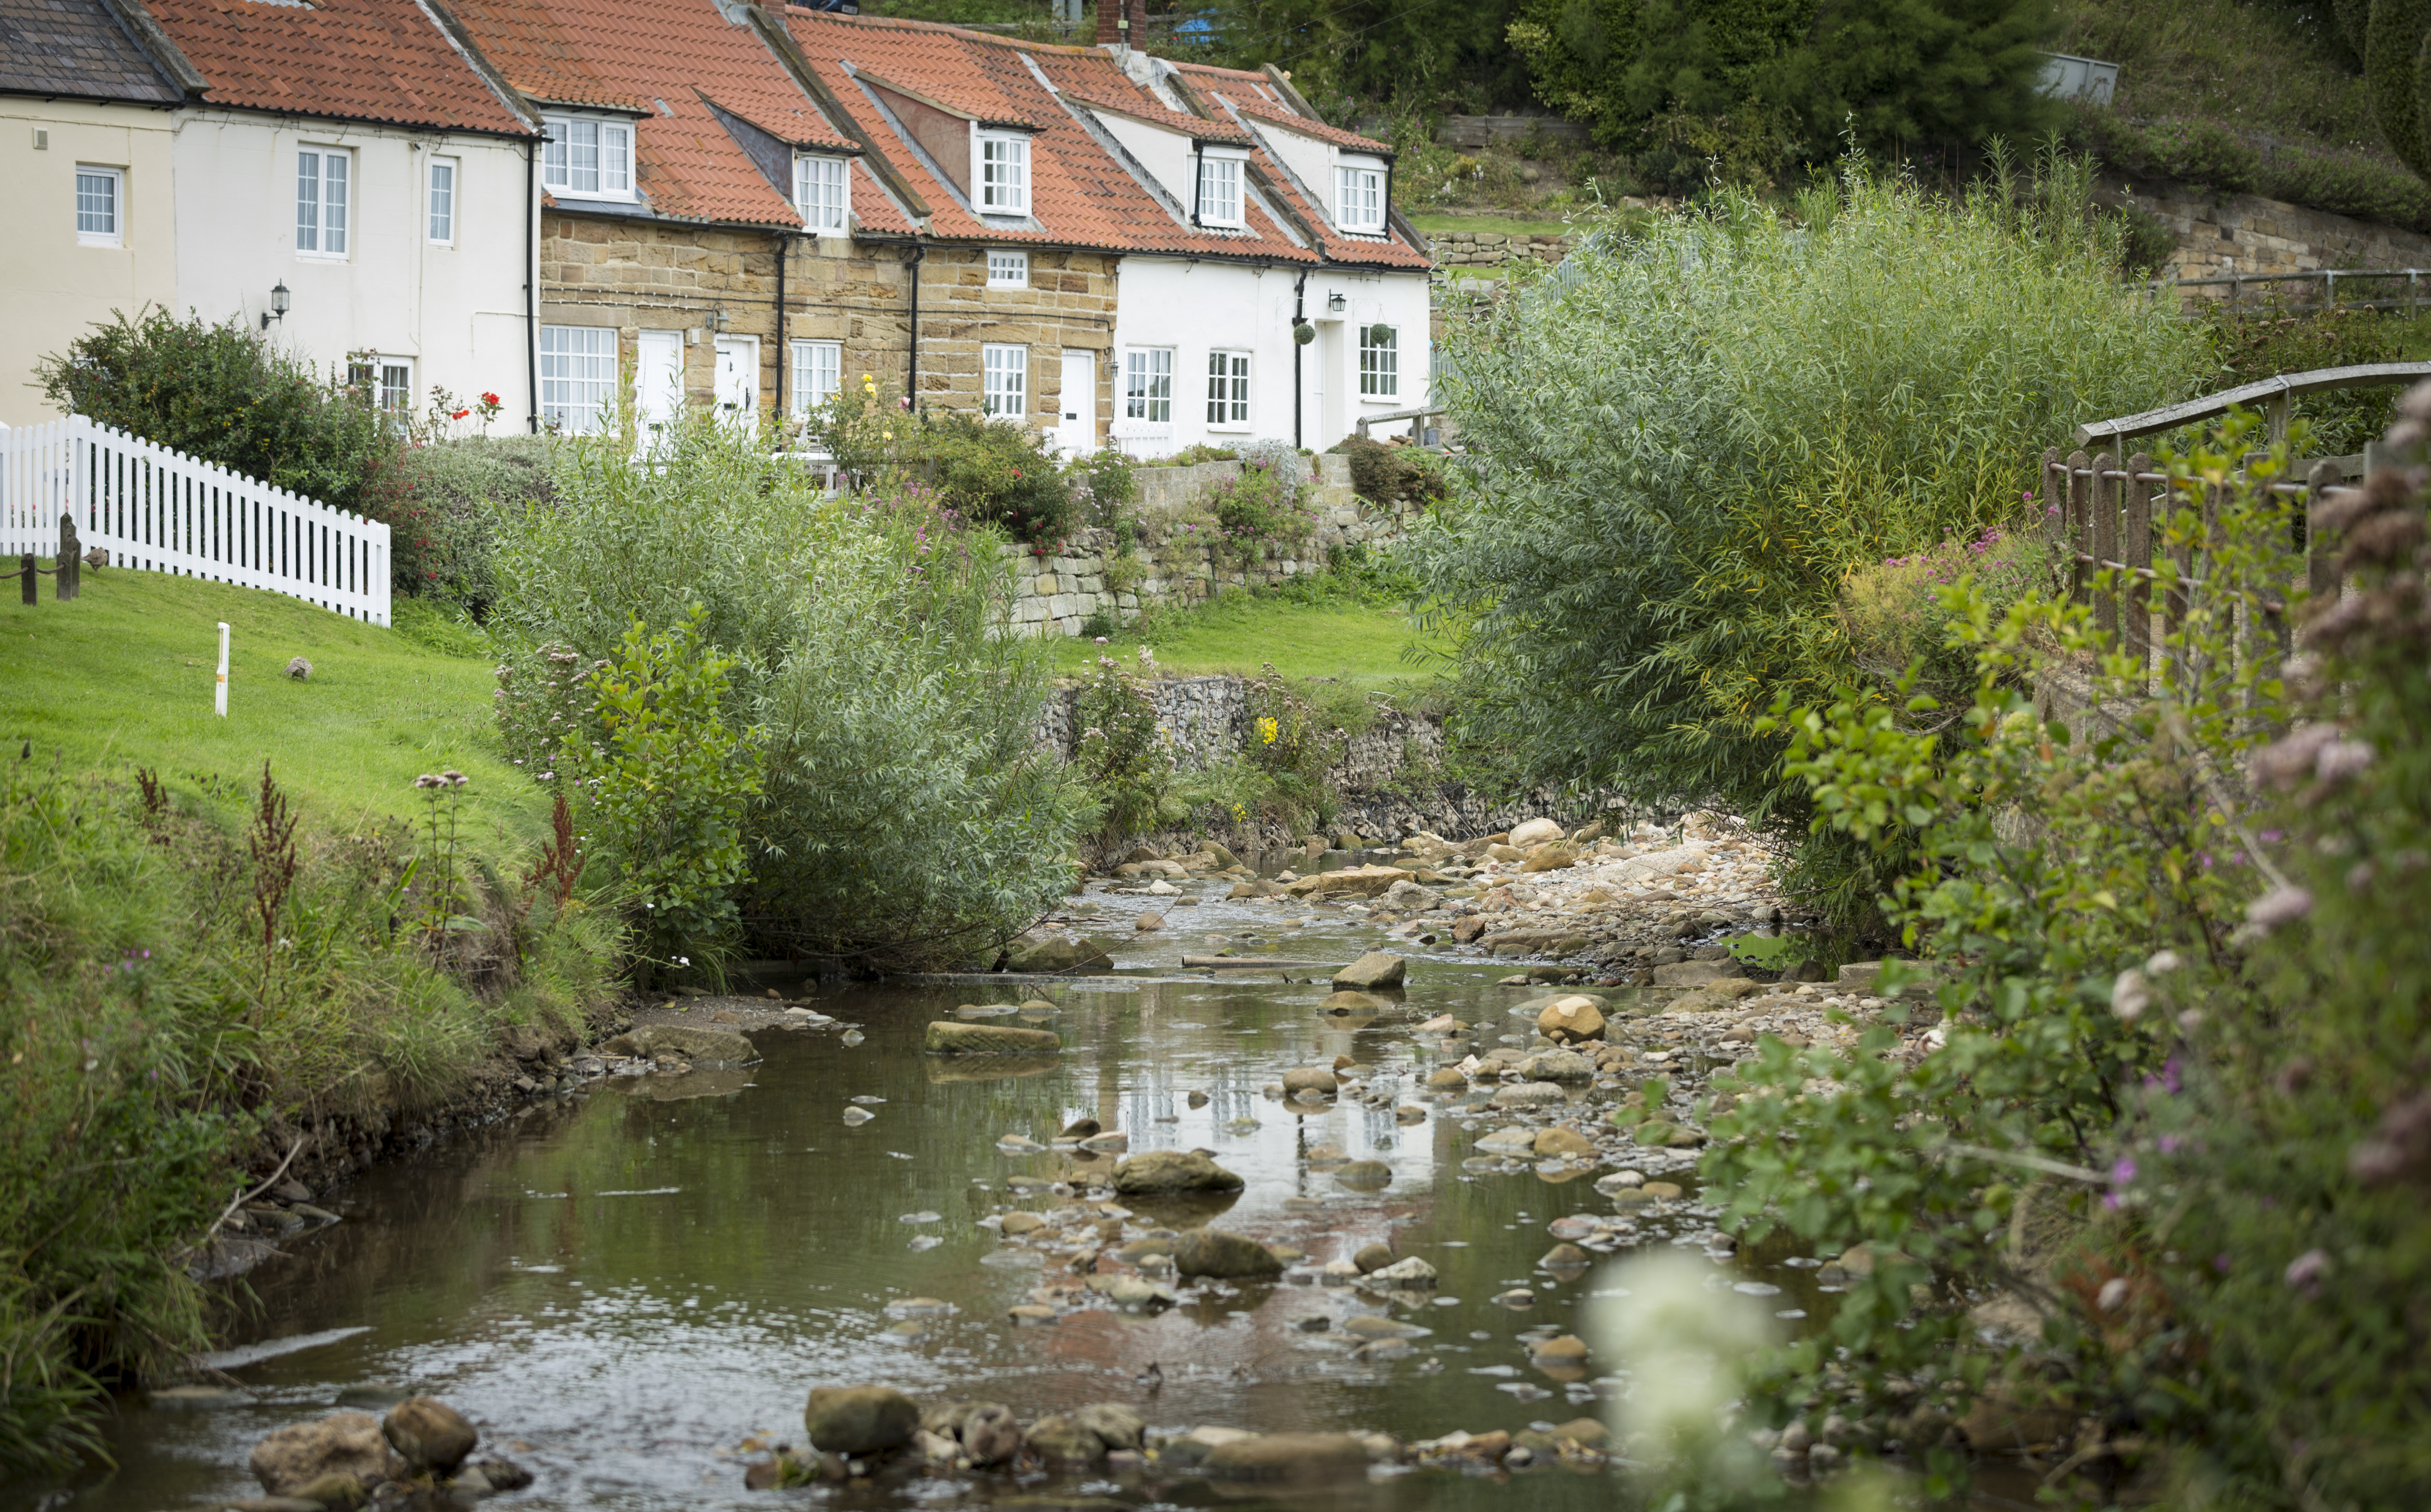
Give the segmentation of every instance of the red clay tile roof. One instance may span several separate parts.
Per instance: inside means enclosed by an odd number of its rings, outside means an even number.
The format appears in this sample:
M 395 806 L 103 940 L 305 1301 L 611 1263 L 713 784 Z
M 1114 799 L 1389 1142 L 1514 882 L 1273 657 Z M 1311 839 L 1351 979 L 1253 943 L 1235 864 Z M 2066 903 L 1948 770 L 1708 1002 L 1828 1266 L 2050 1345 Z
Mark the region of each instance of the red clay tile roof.
M 1093 109 L 1109 111 L 1189 136 L 1192 140 L 1232 143 L 1246 146 L 1254 144 L 1248 131 L 1230 121 L 1184 114 L 1150 101 L 1144 96 L 1130 100 L 1099 98 L 1079 88 L 1064 88 L 1065 95 Z
M 530 129 L 495 93 L 414 0 L 315 0 L 311 6 L 232 0 L 145 0 L 152 16 L 211 86 L 204 99 L 214 104 L 343 119 L 524 135 Z
M 929 234 L 948 239 L 1095 247 L 1121 251 L 1242 257 L 1313 264 L 1318 254 L 1252 201 L 1247 208 L 1248 229 L 1230 232 L 1195 227 L 1137 179 L 1072 112 L 1098 107 L 1175 128 L 1232 141 L 1236 123 L 1179 114 L 1133 83 L 1105 50 L 1025 42 L 944 25 L 789 8 L 784 25 L 819 76 L 931 208 Z M 851 77 L 855 71 L 940 99 L 1001 97 L 1018 117 L 1041 123 L 1031 141 L 1031 216 L 1039 230 L 984 223 L 967 208 L 959 187 L 941 184 Z M 1319 237 L 1328 258 L 1347 263 L 1425 269 L 1430 260 L 1399 239 L 1337 238 L 1259 153 L 1260 183 Z M 1257 76 L 1215 70 L 1246 82 Z
M 1215 92 L 1215 97 L 1241 113 L 1351 150 L 1389 156 L 1394 152 L 1388 143 L 1366 138 L 1299 113 L 1261 97 L 1232 91 Z
M 855 69 L 861 78 L 984 125 L 1009 125 L 1042 129 L 1048 122 L 969 79 L 924 76 L 916 81 L 886 75 L 883 70 Z
M 772 182 L 713 113 L 709 102 L 788 144 L 847 152 L 859 149 L 827 119 L 751 26 L 729 24 L 710 0 L 446 0 L 489 59 L 517 90 L 540 101 L 641 112 L 635 129 L 636 186 L 658 214 L 682 219 L 794 227 L 801 225 L 789 193 Z M 869 221 L 877 193 L 864 178 L 853 178 L 853 210 Z M 566 200 L 562 208 L 578 211 L 582 202 Z

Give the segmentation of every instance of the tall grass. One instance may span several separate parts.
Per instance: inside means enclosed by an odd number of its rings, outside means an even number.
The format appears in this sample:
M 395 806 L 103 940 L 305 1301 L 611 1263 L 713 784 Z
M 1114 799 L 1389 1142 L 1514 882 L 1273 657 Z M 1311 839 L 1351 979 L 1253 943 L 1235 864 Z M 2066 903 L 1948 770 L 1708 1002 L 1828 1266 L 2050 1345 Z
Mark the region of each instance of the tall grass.
M 1526 752 L 1540 776 L 1733 803 L 1762 823 L 1802 828 L 1803 801 L 1778 775 L 1778 745 L 1751 727 L 1778 696 L 1818 699 L 1851 669 L 1851 646 L 1832 607 L 1850 570 L 2014 521 L 2036 480 L 2035 458 L 2085 418 L 2132 412 L 2186 393 L 2210 362 L 2192 331 L 2119 286 L 2117 229 L 2091 214 L 2084 165 L 2047 157 L 2030 181 L 2002 172 L 1954 201 L 1847 160 L 1836 181 L 1796 195 L 1786 213 L 1733 194 L 1577 257 L 1543 285 L 1453 328 L 1445 387 L 1471 452 L 1453 499 L 1415 540 L 1412 556 L 1463 633 L 1468 731 Z

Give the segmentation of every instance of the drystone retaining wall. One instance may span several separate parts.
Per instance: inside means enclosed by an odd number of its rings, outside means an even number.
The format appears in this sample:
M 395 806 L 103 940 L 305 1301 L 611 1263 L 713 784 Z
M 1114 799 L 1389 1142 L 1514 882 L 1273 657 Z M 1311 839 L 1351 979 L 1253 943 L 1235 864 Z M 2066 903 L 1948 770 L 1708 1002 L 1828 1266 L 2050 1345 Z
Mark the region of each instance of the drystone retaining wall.
M 1110 529 L 1085 528 L 1057 547 L 1005 546 L 1017 561 L 1009 624 L 1019 636 L 1078 636 L 1097 614 L 1126 624 L 1147 607 L 1195 602 L 1227 587 L 1261 587 L 1322 571 L 1332 548 L 1353 544 L 1384 545 L 1400 538 L 1419 508 L 1414 504 L 1375 505 L 1352 492 L 1346 455 L 1318 455 L 1306 501 L 1317 516 L 1314 535 L 1292 555 L 1243 564 L 1222 550 L 1202 503 L 1215 483 L 1239 476 L 1244 464 L 1233 461 L 1137 470 L 1142 542 L 1124 552 Z
M 2377 269 L 2431 268 L 2431 236 L 2249 194 L 2226 194 L 2198 186 L 2104 174 L 2095 196 L 2109 205 L 2133 204 L 2157 216 L 2176 234 L 2179 243 L 2159 276 L 2186 278 L 2291 273 L 2323 269 Z M 2181 291 L 2187 299 L 2228 296 L 2228 289 L 2203 288 Z
M 1552 264 L 1562 262 L 1576 244 L 1572 236 L 1554 234 L 1514 234 L 1463 231 L 1437 231 L 1427 234 L 1438 266 L 1497 266 L 1531 259 Z

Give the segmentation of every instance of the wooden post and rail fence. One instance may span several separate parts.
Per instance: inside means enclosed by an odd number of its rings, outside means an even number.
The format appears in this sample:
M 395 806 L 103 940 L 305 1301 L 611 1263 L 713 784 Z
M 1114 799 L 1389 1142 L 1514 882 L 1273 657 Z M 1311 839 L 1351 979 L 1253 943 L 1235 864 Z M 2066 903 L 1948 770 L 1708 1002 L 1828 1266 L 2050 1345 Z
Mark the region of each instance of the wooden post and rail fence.
M 2305 394 L 2431 379 L 2431 361 L 2361 365 L 2283 376 L 2155 411 L 2079 426 L 2075 451 L 2045 451 L 2041 471 L 2047 529 L 2070 569 L 2070 601 L 2090 606 L 2096 630 L 2106 643 L 2149 668 L 2154 662 L 2153 594 L 2131 588 L 2167 581 L 2161 606 L 2165 635 L 2181 627 L 2201 595 L 2221 594 L 2247 602 L 2257 612 L 2239 614 L 2237 631 L 2241 655 L 2254 655 L 2266 633 L 2285 654 L 2290 637 L 2287 610 L 2298 575 L 2281 580 L 2236 583 L 2207 578 L 2205 542 L 2217 541 L 2222 491 L 2208 487 L 2183 500 L 2172 494 L 2179 486 L 2143 451 L 2122 456 L 2126 442 L 2223 414 L 2233 406 L 2261 406 L 2269 416 L 2272 440 L 2285 438 L 2290 400 Z M 2304 479 L 2271 483 L 2272 492 L 2299 500 L 2305 525 L 2301 580 L 2313 596 L 2338 592 L 2337 551 L 2319 513 L 2335 494 L 2351 487 L 2383 463 L 2376 442 L 2360 454 L 2298 462 L 2289 470 Z M 2197 508 L 2205 524 L 2199 541 L 2169 544 L 2161 539 L 2169 513 L 2182 502 Z M 2156 550 L 2164 550 L 2174 573 L 2156 570 Z M 2108 588 L 2096 587 L 2095 578 L 2105 570 L 2115 575 Z
M 35 602 L 34 574 L 55 575 L 57 598 L 75 598 L 82 565 L 111 566 L 202 578 L 287 595 L 376 625 L 391 624 L 391 534 L 389 527 L 135 437 L 78 414 L 43 425 L 0 428 L 0 563 L 14 558 L 19 565 L 0 576 L 23 576 L 23 602 Z M 55 567 L 37 568 L 38 553 L 56 551 Z

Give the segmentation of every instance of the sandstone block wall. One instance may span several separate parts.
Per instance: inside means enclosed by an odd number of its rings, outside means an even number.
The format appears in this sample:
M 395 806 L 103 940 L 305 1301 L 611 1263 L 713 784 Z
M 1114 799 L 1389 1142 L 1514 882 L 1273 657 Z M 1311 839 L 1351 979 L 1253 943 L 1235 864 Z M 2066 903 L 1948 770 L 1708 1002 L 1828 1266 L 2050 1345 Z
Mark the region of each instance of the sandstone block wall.
M 1435 231 L 1428 234 L 1437 266 L 1501 266 L 1510 262 L 1531 259 L 1551 264 L 1560 263 L 1568 255 L 1576 242 L 1573 236 L 1555 234 L 1515 234 L 1464 231 Z
M 2132 203 L 2157 216 L 2177 235 L 2179 245 L 2160 276 L 2186 278 L 2300 272 L 2320 269 L 2431 269 L 2431 236 L 2248 194 L 2226 195 L 2197 186 L 2104 174 L 2097 190 L 2097 199 L 2115 205 Z M 2227 297 L 2228 288 L 2184 290 L 2188 299 Z
M 1078 636 L 1098 613 L 1126 624 L 1147 607 L 1195 602 L 1229 587 L 1263 587 L 1323 570 L 1332 548 L 1351 544 L 1385 545 L 1401 537 L 1418 508 L 1414 505 L 1377 506 L 1351 492 L 1347 456 L 1325 454 L 1317 457 L 1310 501 L 1319 517 L 1316 532 L 1298 556 L 1240 564 L 1218 548 L 1211 533 L 1186 527 L 1216 481 L 1238 476 L 1243 464 L 1233 461 L 1137 470 L 1139 504 L 1148 541 L 1122 553 L 1109 529 L 1085 528 L 1054 550 L 1010 545 L 1004 549 L 1016 559 L 1016 587 L 1009 616 L 1014 634 Z

